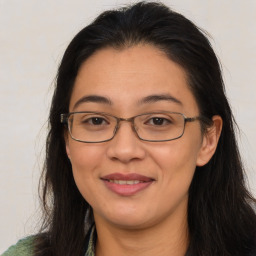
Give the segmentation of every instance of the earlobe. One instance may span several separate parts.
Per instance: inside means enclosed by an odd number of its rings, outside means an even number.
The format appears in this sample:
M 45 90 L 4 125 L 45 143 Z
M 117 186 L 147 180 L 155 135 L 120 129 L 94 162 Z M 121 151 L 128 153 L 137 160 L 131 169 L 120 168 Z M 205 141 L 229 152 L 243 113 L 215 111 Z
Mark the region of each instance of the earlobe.
M 211 127 L 207 128 L 207 130 L 203 136 L 203 139 L 201 147 L 197 157 L 197 166 L 203 166 L 208 163 L 214 154 L 216 150 L 221 133 L 222 129 L 222 126 L 223 122 L 221 117 L 217 115 L 212 117 L 213 124 Z
M 66 132 L 64 135 L 65 142 L 66 152 L 69 159 L 70 159 L 70 155 L 69 140 L 68 135 Z
M 66 152 L 69 159 L 71 159 L 70 154 L 69 146 L 70 145 L 66 144 Z

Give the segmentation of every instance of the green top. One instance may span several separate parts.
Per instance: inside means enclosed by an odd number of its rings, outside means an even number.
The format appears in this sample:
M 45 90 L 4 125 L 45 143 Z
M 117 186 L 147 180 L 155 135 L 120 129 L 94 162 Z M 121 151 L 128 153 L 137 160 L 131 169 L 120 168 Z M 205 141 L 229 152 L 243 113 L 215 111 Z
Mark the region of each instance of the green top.
M 19 241 L 18 242 L 17 244 L 12 246 L 0 256 L 33 256 L 33 248 L 34 236 L 30 236 Z M 95 241 L 96 232 L 95 231 L 95 227 L 93 227 L 91 231 L 87 247 L 87 252 L 86 250 L 85 256 L 93 256 L 95 255 L 94 251 L 95 251 L 94 247 L 95 247 L 94 241 Z
M 19 241 L 18 242 L 17 244 L 12 246 L 5 252 L 0 256 L 33 256 L 33 243 L 34 237 L 32 236 L 29 237 L 25 238 Z

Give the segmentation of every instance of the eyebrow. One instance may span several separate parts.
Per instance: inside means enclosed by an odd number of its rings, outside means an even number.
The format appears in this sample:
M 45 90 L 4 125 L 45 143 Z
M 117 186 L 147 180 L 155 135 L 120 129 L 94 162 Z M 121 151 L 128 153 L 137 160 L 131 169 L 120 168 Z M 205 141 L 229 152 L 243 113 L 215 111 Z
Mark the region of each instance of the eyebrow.
M 174 97 L 169 94 L 158 94 L 154 95 L 151 95 L 147 96 L 140 100 L 139 100 L 138 104 L 146 104 L 155 103 L 161 101 L 168 101 L 173 102 L 180 105 L 183 105 L 181 101 Z M 95 95 L 88 95 L 84 96 L 77 101 L 74 106 L 73 109 L 75 109 L 80 105 L 83 103 L 99 103 L 108 105 L 112 105 L 113 104 L 111 100 L 108 98 L 103 96 Z
M 88 95 L 84 96 L 77 101 L 74 106 L 73 109 L 77 108 L 77 107 L 83 103 L 88 103 L 90 102 L 95 103 L 99 103 L 103 104 L 112 105 L 112 103 L 110 99 L 106 97 L 97 95 Z
M 150 95 L 146 97 L 139 101 L 139 104 L 142 104 L 155 103 L 159 101 L 168 101 L 181 105 L 183 105 L 181 101 L 178 99 L 169 94 L 158 94 L 154 95 Z

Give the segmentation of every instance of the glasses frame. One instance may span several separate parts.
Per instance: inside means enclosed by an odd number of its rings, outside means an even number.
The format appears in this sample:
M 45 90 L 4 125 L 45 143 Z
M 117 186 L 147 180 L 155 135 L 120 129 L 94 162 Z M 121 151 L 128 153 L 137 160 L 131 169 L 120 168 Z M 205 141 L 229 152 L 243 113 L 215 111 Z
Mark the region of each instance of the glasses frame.
M 150 112 L 144 113 L 128 118 L 117 117 L 108 113 L 103 112 L 91 111 L 79 111 L 77 112 L 73 112 L 62 114 L 60 116 L 60 122 L 67 125 L 69 133 L 72 139 L 79 142 L 86 143 L 99 143 L 106 142 L 112 140 L 115 136 L 120 126 L 120 122 L 123 121 L 130 122 L 132 126 L 132 129 L 138 138 L 143 141 L 154 142 L 162 142 L 175 140 L 181 138 L 184 134 L 185 130 L 185 126 L 187 122 L 193 122 L 197 120 L 202 120 L 202 116 L 188 117 L 183 114 L 183 113 L 167 111 L 163 111 L 159 112 L 160 111 L 154 112 Z M 152 114 L 162 114 L 160 113 L 165 114 L 167 113 L 172 114 L 178 114 L 182 116 L 184 120 L 184 124 L 183 131 L 181 135 L 175 138 L 166 140 L 149 140 L 141 138 L 137 132 L 136 128 L 135 127 L 134 120 L 135 118 L 143 115 Z M 77 139 L 73 137 L 71 132 L 69 123 L 68 121 L 70 116 L 74 114 L 78 114 L 80 113 L 92 113 L 109 116 L 115 118 L 117 121 L 113 134 L 113 136 L 109 139 L 101 141 L 85 141 Z

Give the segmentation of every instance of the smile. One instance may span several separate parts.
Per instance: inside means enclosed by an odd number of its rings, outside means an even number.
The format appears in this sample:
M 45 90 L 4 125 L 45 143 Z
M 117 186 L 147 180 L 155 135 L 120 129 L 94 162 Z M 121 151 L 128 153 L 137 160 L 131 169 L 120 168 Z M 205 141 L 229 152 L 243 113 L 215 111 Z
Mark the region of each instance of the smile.
M 134 180 L 108 180 L 109 182 L 122 185 L 132 185 L 137 184 L 141 182 L 145 182 L 144 181 Z
M 130 196 L 134 195 L 143 190 L 147 188 L 155 181 L 153 178 L 138 174 L 134 173 L 126 174 L 116 173 L 112 173 L 112 174 L 102 177 L 101 179 L 109 190 L 112 192 L 121 196 Z

